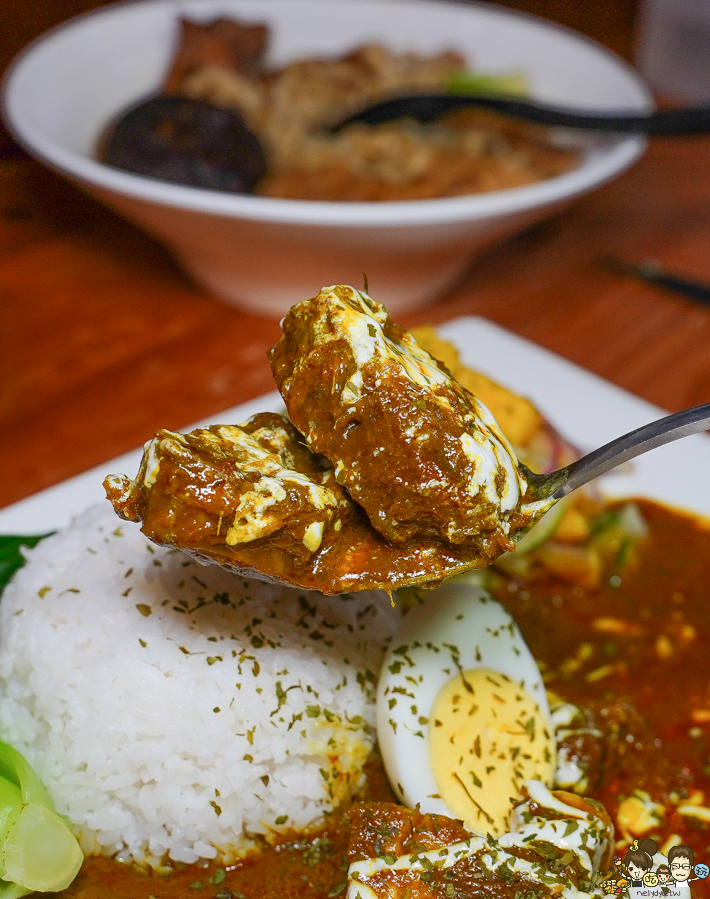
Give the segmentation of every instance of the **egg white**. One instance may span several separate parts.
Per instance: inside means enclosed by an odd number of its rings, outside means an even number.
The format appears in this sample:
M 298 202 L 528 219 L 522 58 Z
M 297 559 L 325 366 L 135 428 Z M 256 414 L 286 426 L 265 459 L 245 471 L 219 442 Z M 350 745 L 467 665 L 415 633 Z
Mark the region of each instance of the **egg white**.
M 459 579 L 425 594 L 423 603 L 408 613 L 383 662 L 378 685 L 377 708 L 377 725 L 379 746 L 388 778 L 400 801 L 410 807 L 418 806 L 422 812 L 452 816 L 452 812 L 439 796 L 430 761 L 428 731 L 430 714 L 439 691 L 457 673 L 477 668 L 487 668 L 502 673 L 525 688 L 535 701 L 549 724 L 550 714 L 544 685 L 537 665 L 512 617 L 501 605 L 480 588 Z

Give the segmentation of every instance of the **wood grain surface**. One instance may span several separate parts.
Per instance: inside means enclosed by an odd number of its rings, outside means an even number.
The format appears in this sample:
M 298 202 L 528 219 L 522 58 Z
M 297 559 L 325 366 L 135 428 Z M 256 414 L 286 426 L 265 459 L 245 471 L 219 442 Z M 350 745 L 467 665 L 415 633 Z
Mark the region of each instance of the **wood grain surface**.
M 0 508 L 142 443 L 159 427 L 177 428 L 273 389 L 265 352 L 279 336 L 278 323 L 233 309 L 193 286 L 157 243 L 31 160 L 5 134 L 0 149 Z M 403 323 L 441 322 L 462 314 L 482 315 L 671 411 L 710 400 L 710 308 L 604 271 L 596 259 L 608 252 L 633 262 L 653 257 L 669 269 L 710 282 L 710 138 L 656 139 L 636 167 L 567 210 L 488 253 L 441 301 L 402 319 Z M 23 40 L 68 12 L 73 4 L 37 3 L 38 14 L 30 21 L 21 2 L 5 0 L 2 18 L 15 13 Z M 606 42 L 626 53 L 631 46 L 632 3 L 606 3 Z M 574 24 L 593 32 L 600 27 L 597 4 L 589 3 L 587 20 L 578 11 L 585 4 L 521 3 L 511 4 L 551 13 L 577 8 Z M 14 48 L 6 30 L 0 49 L 5 56 Z M 77 10 L 99 4 L 76 1 Z

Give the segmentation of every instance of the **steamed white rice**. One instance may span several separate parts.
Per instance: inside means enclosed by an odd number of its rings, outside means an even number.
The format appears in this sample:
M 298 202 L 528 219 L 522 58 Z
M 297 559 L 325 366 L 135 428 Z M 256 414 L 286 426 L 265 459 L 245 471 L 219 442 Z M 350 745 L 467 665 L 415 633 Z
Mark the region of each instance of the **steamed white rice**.
M 309 826 L 337 804 L 361 778 L 362 765 L 373 744 L 375 672 L 400 618 L 383 592 L 331 598 L 240 579 L 215 567 L 203 567 L 178 552 L 156 548 L 141 535 L 137 525 L 119 522 L 108 505 L 91 508 L 70 527 L 27 552 L 28 562 L 7 588 L 0 603 L 0 736 L 23 752 L 36 769 L 60 811 L 70 818 L 84 848 L 159 868 L 167 858 L 188 863 L 216 856 L 228 861 L 252 846 L 255 839 Z

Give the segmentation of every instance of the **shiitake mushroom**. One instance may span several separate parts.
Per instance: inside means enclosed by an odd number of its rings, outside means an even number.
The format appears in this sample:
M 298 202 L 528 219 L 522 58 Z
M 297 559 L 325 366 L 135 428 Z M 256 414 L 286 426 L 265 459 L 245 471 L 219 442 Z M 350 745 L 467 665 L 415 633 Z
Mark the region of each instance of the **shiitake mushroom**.
M 103 161 L 112 166 L 152 178 L 211 190 L 244 193 L 251 192 L 266 170 L 265 154 L 258 140 L 237 113 L 202 100 L 175 95 L 152 97 L 130 108 L 111 126 L 102 143 L 100 155 Z

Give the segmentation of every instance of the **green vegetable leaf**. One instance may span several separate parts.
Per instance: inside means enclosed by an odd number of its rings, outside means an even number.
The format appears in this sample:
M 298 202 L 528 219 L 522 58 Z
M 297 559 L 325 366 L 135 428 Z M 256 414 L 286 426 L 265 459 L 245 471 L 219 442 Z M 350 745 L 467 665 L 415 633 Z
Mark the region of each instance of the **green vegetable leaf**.
M 2 857 L 7 877 L 19 886 L 29 890 L 42 891 L 57 891 L 66 889 L 76 877 L 83 861 L 83 854 L 74 836 L 61 818 L 53 811 L 38 803 L 31 802 L 23 806 L 2 847 Z
M 83 861 L 83 854 L 76 839 L 63 818 L 56 813 L 50 798 L 31 766 L 19 752 L 7 744 L 0 742 L 0 879 L 0 899 L 14 899 L 33 891 L 59 891 L 67 888 L 75 878 Z
M 485 95 L 519 97 L 525 97 L 529 95 L 527 81 L 525 75 L 519 72 L 513 72 L 502 75 L 496 75 L 463 70 L 449 77 L 446 83 L 446 93 L 461 95 Z
M 19 548 L 25 546 L 32 547 L 49 534 L 42 535 L 23 536 L 9 535 L 0 535 L 0 594 L 16 570 L 23 566 L 24 560 Z

